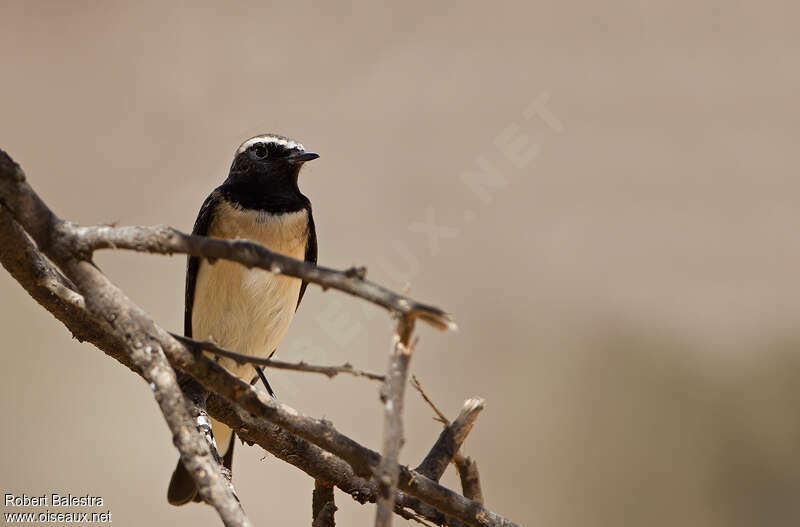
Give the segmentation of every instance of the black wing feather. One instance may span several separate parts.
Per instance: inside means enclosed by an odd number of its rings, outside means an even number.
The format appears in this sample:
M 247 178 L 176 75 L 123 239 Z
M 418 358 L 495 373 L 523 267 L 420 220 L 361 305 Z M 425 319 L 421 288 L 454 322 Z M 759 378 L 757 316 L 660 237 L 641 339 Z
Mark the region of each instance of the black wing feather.
M 308 214 L 308 237 L 305 255 L 305 261 L 316 264 L 317 260 L 317 241 L 312 212 L 310 206 L 307 208 Z M 308 283 L 307 281 L 302 281 L 297 304 L 296 309 L 298 308 L 303 297 Z
M 195 482 L 179 459 L 168 488 L 168 502 L 174 505 L 182 505 L 191 501 L 199 501 L 198 492 Z M 196 282 L 200 261 L 198 257 L 190 256 L 187 262 L 187 268 L 185 290 L 185 308 L 184 333 L 186 337 L 192 338 L 192 312 Z M 192 233 L 199 235 L 206 235 L 213 218 L 214 211 L 218 202 L 218 192 L 215 190 L 205 199 L 197 218 Z M 178 376 L 179 385 L 188 394 L 204 394 L 204 389 L 189 375 L 179 371 Z M 235 434 L 231 440 L 230 447 L 223 460 L 225 466 L 230 469 L 232 465 L 232 457 Z
M 186 337 L 192 338 L 192 313 L 198 270 L 199 272 L 200 258 L 193 256 L 189 256 L 187 263 L 187 268 L 185 290 L 185 306 L 184 333 Z M 206 236 L 214 216 L 215 211 L 220 199 L 218 190 L 214 190 L 205 200 L 200 210 L 193 229 L 192 234 Z

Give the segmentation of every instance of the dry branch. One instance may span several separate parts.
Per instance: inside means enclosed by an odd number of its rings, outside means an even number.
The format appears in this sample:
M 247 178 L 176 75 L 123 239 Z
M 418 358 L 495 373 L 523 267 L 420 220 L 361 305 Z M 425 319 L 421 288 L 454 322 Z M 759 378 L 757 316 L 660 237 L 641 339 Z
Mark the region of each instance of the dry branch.
M 232 428 L 245 441 L 257 444 L 280 459 L 295 466 L 313 478 L 331 483 L 360 503 L 377 502 L 377 486 L 375 482 L 356 475 L 352 467 L 342 459 L 286 431 L 264 419 L 258 419 L 216 394 L 211 394 L 207 403 L 209 413 Z M 445 525 L 445 516 L 415 498 L 399 491 L 396 498 L 395 512 L 404 518 L 417 520 L 421 517 L 438 525 Z
M 209 414 L 232 428 L 245 440 L 255 442 L 279 458 L 296 466 L 312 476 L 330 481 L 361 503 L 376 501 L 376 486 L 368 480 L 372 473 L 370 465 L 357 463 L 361 468 L 359 476 L 353 466 L 342 459 L 281 429 L 266 419 L 261 418 L 233 404 L 221 396 L 211 392 L 207 401 Z M 82 297 L 77 295 L 80 301 L 63 305 L 52 289 L 48 289 L 42 284 L 51 284 L 58 272 L 41 254 L 1 207 L 0 218 L 8 221 L 0 222 L 0 238 L 6 248 L 17 246 L 25 249 L 22 253 L 31 259 L 19 258 L 20 254 L 0 253 L 3 264 L 40 303 L 63 322 L 78 340 L 90 342 L 138 374 L 127 355 L 118 351 L 121 345 L 116 337 L 107 332 L 105 321 L 95 319 L 82 308 Z M 394 511 L 404 517 L 410 518 L 401 508 L 408 508 L 437 525 L 445 525 L 445 515 L 426 506 L 420 499 L 400 492 L 396 500 L 399 506 Z M 229 377 L 227 372 L 218 368 L 215 362 L 200 357 L 199 362 Z M 377 453 L 359 446 L 362 450 L 357 450 L 351 455 L 357 459 L 361 455 L 379 457 Z M 506 521 L 487 525 L 514 525 Z M 40 270 L 35 274 L 32 269 Z
M 484 399 L 475 397 L 466 401 L 459 415 L 452 424 L 450 422 L 427 395 L 417 377 L 413 375 L 411 384 L 430 407 L 436 415 L 435 419 L 443 424 L 445 428 L 428 454 L 416 470 L 437 481 L 441 478 L 448 464 L 452 461 L 456 466 L 462 485 L 462 493 L 465 497 L 483 505 L 483 498 L 476 461 L 464 456 L 460 452 L 461 446 L 469 433 L 479 412 L 483 409 Z M 464 523 L 452 518 L 446 518 L 446 522 L 449 527 L 461 527 Z M 430 510 L 423 506 L 421 512 L 431 514 Z
M 292 258 L 273 252 L 259 244 L 246 240 L 226 240 L 186 234 L 167 226 L 144 227 L 140 226 L 120 227 L 100 226 L 75 227 L 75 233 L 82 243 L 81 249 L 88 255 L 94 250 L 107 248 L 132 250 L 141 252 L 165 254 L 182 253 L 205 258 L 212 262 L 218 259 L 235 261 L 250 268 L 256 267 L 278 274 L 293 276 L 318 285 L 325 289 L 332 288 L 363 299 L 385 308 L 395 314 L 426 321 L 438 329 L 453 330 L 457 328 L 452 316 L 438 308 L 415 301 L 362 278 L 364 273 L 351 270 L 339 271 Z
M 172 369 L 164 368 L 166 362 L 197 379 L 203 387 L 212 392 L 208 400 L 209 413 L 237 430 L 243 438 L 275 446 L 277 436 L 285 443 L 293 440 L 301 458 L 307 450 L 315 452 L 302 463 L 318 462 L 315 470 L 340 473 L 337 486 L 351 485 L 350 495 L 359 492 L 352 487 L 362 487 L 365 502 L 376 496 L 375 484 L 369 481 L 381 460 L 378 454 L 336 431 L 330 423 L 305 416 L 282 404 L 264 397 L 247 383 L 231 375 L 212 360 L 189 349 L 161 328 L 104 277 L 90 261 L 92 243 L 102 245 L 97 237 L 102 228 L 81 228 L 57 218 L 27 184 L 20 168 L 0 150 L 0 239 L 3 243 L 2 263 L 33 297 L 67 326 L 77 338 L 91 342 L 156 385 L 160 405 L 171 428 L 184 461 L 198 480 L 202 496 L 215 503 L 226 525 L 248 525 L 246 518 L 236 515 L 240 507 L 218 502 L 219 496 L 230 495 L 229 489 L 219 490 L 219 479 L 214 469 L 203 473 L 200 459 L 210 459 L 202 450 L 207 445 L 194 427 L 186 427 L 186 408 L 175 404 Z M 445 514 L 476 526 L 513 526 L 511 522 L 406 467 L 399 467 L 399 487 L 408 494 L 396 493 L 397 505 L 421 511 L 420 500 L 436 509 L 436 515 L 425 517 L 441 525 Z M 287 273 L 317 283 L 346 291 L 413 318 L 431 321 L 431 317 L 446 325 L 440 310 L 430 311 L 398 295 L 392 297 L 401 308 L 386 307 L 387 297 L 375 298 L 379 286 L 342 285 L 336 280 L 359 280 L 351 273 L 323 270 L 297 261 L 302 265 Z M 188 252 L 199 256 L 245 260 L 264 268 L 274 255 L 260 246 L 246 242 L 218 245 L 204 243 L 220 241 L 182 235 Z M 149 250 L 168 252 L 157 239 Z M 88 240 L 83 237 L 84 233 L 95 238 Z M 220 409 L 220 405 L 227 407 L 227 414 Z M 302 438 L 318 447 L 297 440 Z M 170 252 L 185 252 L 173 247 Z M 193 453 L 188 446 L 199 448 Z M 61 268 L 63 275 L 51 261 Z
M 455 457 L 453 461 L 457 468 L 462 487 L 462 492 L 465 497 L 483 505 L 484 501 L 477 464 L 475 460 L 470 457 L 461 455 L 459 452 Z
M 304 362 L 292 363 L 266 358 L 261 358 L 234 352 L 224 349 L 209 341 L 197 341 L 171 332 L 174 338 L 190 348 L 199 351 L 208 351 L 215 355 L 231 358 L 239 364 L 251 364 L 278 369 L 302 372 L 323 374 L 330 378 L 342 373 L 378 381 L 384 381 L 386 376 L 356 369 L 348 363 L 341 366 L 321 366 L 308 364 Z
M 405 388 L 407 382 L 409 365 L 412 351 L 411 338 L 415 322 L 409 317 L 402 317 L 398 323 L 385 381 L 381 391 L 381 397 L 384 407 L 384 424 L 382 458 L 375 474 L 378 485 L 378 496 L 375 526 L 380 527 L 387 527 L 391 526 L 399 472 L 398 462 L 399 452 L 404 441 L 402 416 Z
M 335 527 L 335 523 L 334 514 L 337 509 L 334 499 L 334 493 L 333 486 L 321 480 L 317 479 L 315 482 L 315 487 L 312 496 L 312 527 Z
M 84 294 L 82 305 L 94 317 L 105 321 L 107 329 L 118 339 L 122 350 L 153 391 L 163 416 L 172 434 L 174 443 L 186 468 L 192 475 L 204 500 L 215 508 L 224 524 L 229 527 L 247 527 L 251 526 L 232 487 L 214 458 L 211 446 L 195 421 L 197 416 L 191 414 L 176 379 L 175 373 L 164 353 L 161 343 L 142 326 L 142 320 L 147 316 L 89 262 L 71 258 L 67 250 L 53 251 L 47 255 L 65 271 L 66 279 L 54 279 L 62 301 L 69 300 L 78 303 L 77 297 L 65 293 L 73 284 L 80 292 L 102 291 L 102 294 Z M 0 167 L 4 192 L 0 192 L 0 203 L 20 222 L 39 244 L 51 242 L 45 235 L 47 227 L 61 223 L 24 182 L 22 171 L 1 151 Z M 10 201 L 7 193 L 10 179 L 13 198 L 13 186 L 19 187 L 18 201 Z
M 446 417 L 432 401 L 427 395 L 423 389 L 416 375 L 412 375 L 412 379 L 411 384 L 430 407 L 433 410 L 437 417 L 433 419 L 441 422 L 445 426 L 449 426 L 449 421 Z
M 415 470 L 420 473 L 435 481 L 439 480 L 450 462 L 453 461 L 467 436 L 471 430 L 478 415 L 484 409 L 484 399 L 475 397 L 467 400 L 457 418 L 451 423 L 447 424 L 434 445 L 424 459 Z

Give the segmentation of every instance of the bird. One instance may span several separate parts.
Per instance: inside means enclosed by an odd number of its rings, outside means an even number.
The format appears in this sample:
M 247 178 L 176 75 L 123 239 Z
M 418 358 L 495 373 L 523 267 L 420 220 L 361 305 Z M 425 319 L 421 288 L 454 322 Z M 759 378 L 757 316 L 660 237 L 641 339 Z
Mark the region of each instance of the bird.
M 248 239 L 263 245 L 274 252 L 313 263 L 317 262 L 317 239 L 310 200 L 298 189 L 298 175 L 304 164 L 319 157 L 316 153 L 306 151 L 301 143 L 282 135 L 264 134 L 247 139 L 236 150 L 227 179 L 206 198 L 200 209 L 192 234 L 229 239 Z M 191 255 L 188 259 L 185 286 L 184 334 L 188 338 L 213 341 L 219 347 L 260 358 L 271 357 L 284 336 L 305 293 L 307 281 L 255 268 L 250 269 L 238 263 L 220 260 L 213 263 Z M 179 459 L 170 481 L 167 496 L 169 504 L 180 505 L 201 499 L 191 476 Z M 211 429 L 218 453 L 227 469 L 232 469 L 235 432 L 222 423 L 211 418 Z M 275 394 L 261 371 L 248 364 L 239 364 L 232 359 L 221 357 L 217 362 L 231 373 L 252 383 L 256 383 L 259 373 L 270 396 Z

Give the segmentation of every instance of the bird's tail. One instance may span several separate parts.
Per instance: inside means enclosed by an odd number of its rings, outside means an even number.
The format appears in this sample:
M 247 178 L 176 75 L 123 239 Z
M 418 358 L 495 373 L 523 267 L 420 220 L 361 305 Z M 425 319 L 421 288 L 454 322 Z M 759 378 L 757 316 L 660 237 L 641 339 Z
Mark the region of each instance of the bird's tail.
M 183 505 L 192 501 L 197 502 L 203 501 L 199 495 L 197 487 L 191 475 L 179 459 L 170 481 L 167 494 L 168 503 L 177 506 Z M 212 419 L 212 427 L 215 438 L 223 440 L 217 443 L 220 447 L 220 451 L 224 452 L 222 459 L 224 467 L 232 472 L 232 463 L 235 440 L 235 433 L 228 427 Z
M 198 494 L 198 490 L 194 481 L 190 474 L 179 459 L 170 481 L 167 494 L 168 502 L 173 505 L 179 506 L 193 501 L 198 502 L 203 501 Z M 211 418 L 211 434 L 218 452 L 222 454 L 223 465 L 228 471 L 228 475 L 232 476 L 232 464 L 234 447 L 236 435 L 234 431 L 223 423 Z M 201 393 L 203 390 L 195 380 L 189 376 L 181 373 L 179 379 L 182 389 L 191 393 Z M 251 380 L 251 384 L 255 384 L 260 378 L 263 382 L 270 396 L 275 397 L 275 394 L 259 366 L 255 366 L 258 375 Z M 269 355 L 270 359 L 275 351 Z

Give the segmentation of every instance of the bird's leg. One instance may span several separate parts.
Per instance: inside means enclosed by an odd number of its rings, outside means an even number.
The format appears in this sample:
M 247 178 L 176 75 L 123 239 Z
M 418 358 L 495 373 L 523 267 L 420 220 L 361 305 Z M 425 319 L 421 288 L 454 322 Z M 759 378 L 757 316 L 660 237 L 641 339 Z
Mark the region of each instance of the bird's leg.
M 220 466 L 227 479 L 230 480 L 232 476 L 230 470 L 225 467 L 222 459 L 218 452 L 216 442 L 213 435 L 211 424 L 206 407 L 206 401 L 209 393 L 192 377 L 182 372 L 178 372 L 178 382 L 185 396 L 190 415 L 194 420 L 198 429 L 202 432 L 207 441 L 210 445 L 212 454 L 215 460 Z
M 252 379 L 250 383 L 251 385 L 255 385 L 260 378 L 270 396 L 275 397 L 274 391 L 272 389 L 263 372 L 263 368 L 257 365 L 253 365 L 253 366 L 257 373 L 257 376 Z M 253 446 L 254 442 L 245 440 L 240 438 L 243 444 L 248 444 L 249 446 Z M 274 354 L 274 350 L 269 357 L 270 359 Z
M 258 374 L 258 375 L 265 387 L 270 396 L 275 397 L 275 394 L 265 376 L 263 372 L 263 368 L 259 366 L 255 365 L 255 368 Z

